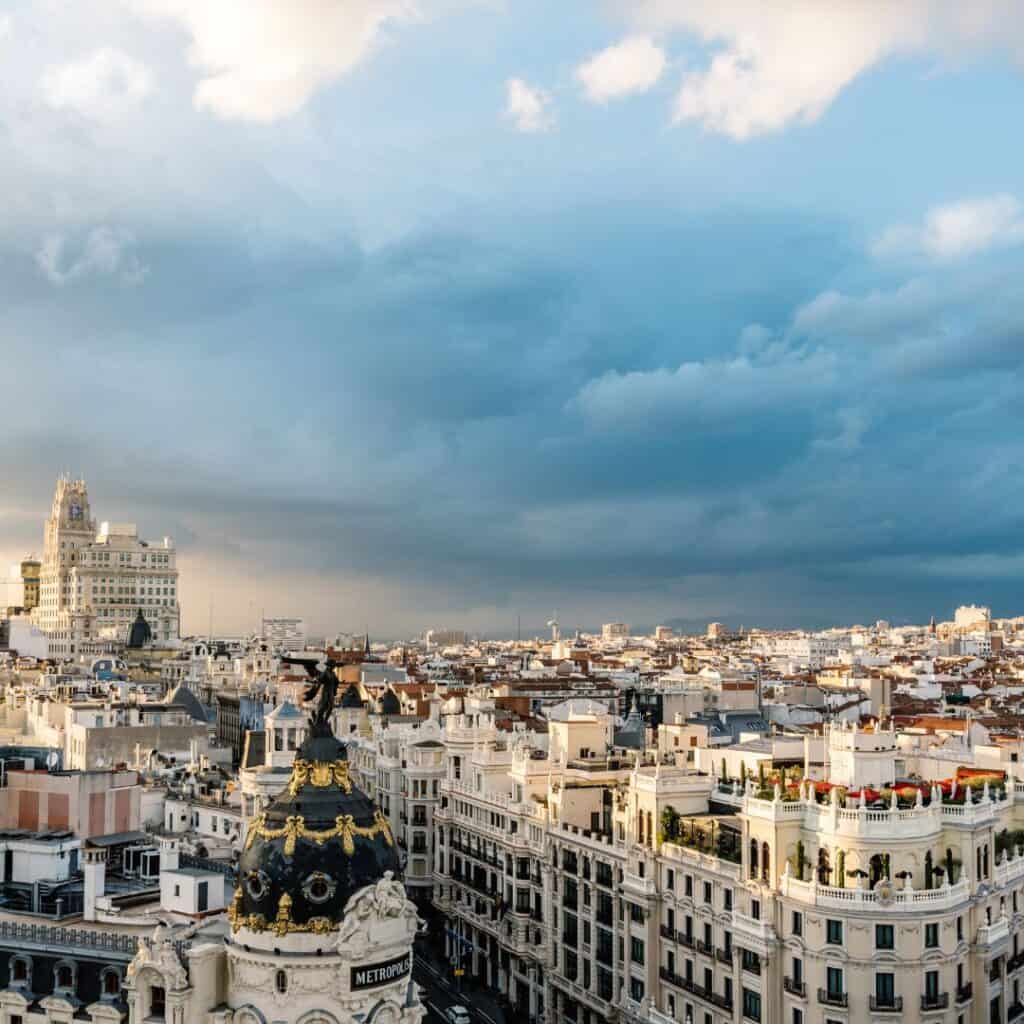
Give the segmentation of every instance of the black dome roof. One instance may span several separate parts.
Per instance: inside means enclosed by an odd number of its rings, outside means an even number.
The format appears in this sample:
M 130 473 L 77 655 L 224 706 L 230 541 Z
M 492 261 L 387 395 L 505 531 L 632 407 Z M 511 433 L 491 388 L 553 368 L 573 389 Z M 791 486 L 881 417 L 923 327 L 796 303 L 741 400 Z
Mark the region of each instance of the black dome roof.
M 389 825 L 375 804 L 349 781 L 346 747 L 331 735 L 307 738 L 298 752 L 287 788 L 267 809 L 250 823 L 245 848 L 239 863 L 239 883 L 230 912 L 234 931 L 244 927 L 257 931 L 326 933 L 334 930 L 343 918 L 345 904 L 354 892 L 380 879 L 387 870 L 400 877 L 401 863 Z
M 401 707 L 400 702 L 396 694 L 389 687 L 383 694 L 380 702 L 381 714 L 388 715 L 397 715 L 401 713 Z

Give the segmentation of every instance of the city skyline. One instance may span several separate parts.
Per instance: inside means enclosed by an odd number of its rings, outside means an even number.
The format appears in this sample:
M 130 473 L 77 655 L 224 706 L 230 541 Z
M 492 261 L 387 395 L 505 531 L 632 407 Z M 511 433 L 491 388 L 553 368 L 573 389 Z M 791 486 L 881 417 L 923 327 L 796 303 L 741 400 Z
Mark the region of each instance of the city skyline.
M 266 614 L 304 616 L 315 633 L 346 627 L 393 636 L 441 624 L 494 635 L 562 609 L 567 626 L 594 627 L 610 619 L 810 627 L 885 619 L 923 622 L 972 599 L 1013 614 L 1021 562 L 1019 400 L 1024 173 L 1012 124 L 1024 98 L 1022 16 L 996 0 L 971 5 L 970 19 L 938 0 L 876 18 L 857 5 L 835 4 L 831 21 L 796 3 L 777 23 L 750 4 L 400 2 L 364 0 L 314 20 L 310 3 L 220 4 L 85 0 L 55 18 L 48 2 L 17 0 L 0 17 L 0 54 L 11 86 L 0 100 L 0 175 L 9 203 L 0 254 L 7 440 L 0 452 L 0 566 L 39 551 L 54 479 L 66 467 L 87 478 L 98 517 L 138 521 L 141 535 L 176 538 L 185 632 L 204 632 L 212 600 L 218 628 L 235 632 Z M 260 32 L 287 56 L 292 78 L 274 82 Z M 807 77 L 787 73 L 807 51 L 821 56 Z M 247 12 L 258 30 L 237 32 Z

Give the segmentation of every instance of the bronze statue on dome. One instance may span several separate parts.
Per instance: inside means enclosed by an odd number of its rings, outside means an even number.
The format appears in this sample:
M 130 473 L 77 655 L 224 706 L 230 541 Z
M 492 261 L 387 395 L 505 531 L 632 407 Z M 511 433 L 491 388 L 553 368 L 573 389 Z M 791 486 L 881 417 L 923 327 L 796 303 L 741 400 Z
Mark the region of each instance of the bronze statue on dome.
M 340 681 L 335 671 L 338 664 L 332 658 L 320 659 L 307 659 L 282 656 L 281 661 L 286 664 L 302 665 L 312 681 L 304 693 L 304 701 L 308 702 L 318 698 L 316 706 L 310 716 L 310 732 L 312 736 L 333 736 L 331 720 L 335 705 L 336 696 Z

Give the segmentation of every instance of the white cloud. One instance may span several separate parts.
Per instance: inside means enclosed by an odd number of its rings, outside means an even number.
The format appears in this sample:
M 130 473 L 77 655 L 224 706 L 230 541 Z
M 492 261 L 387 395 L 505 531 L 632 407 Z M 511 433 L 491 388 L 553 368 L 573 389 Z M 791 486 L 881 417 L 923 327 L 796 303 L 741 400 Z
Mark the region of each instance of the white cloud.
M 420 4 L 410 0 L 197 0 L 128 0 L 138 11 L 174 19 L 186 28 L 192 39 L 188 60 L 204 74 L 194 92 L 195 107 L 225 118 L 267 123 L 296 113 L 322 87 L 351 71 L 374 47 L 387 23 L 411 22 L 422 15 Z
M 541 88 L 531 86 L 521 78 L 513 78 L 506 81 L 506 101 L 505 116 L 513 120 L 518 130 L 525 133 L 537 133 L 549 130 L 554 126 L 555 119 L 551 109 L 551 96 Z
M 104 277 L 115 278 L 127 285 L 139 285 L 148 274 L 150 268 L 141 262 L 135 250 L 135 238 L 131 232 L 101 226 L 92 229 L 78 248 L 77 255 L 69 252 L 74 248 L 64 234 L 54 234 L 46 237 L 35 255 L 36 264 L 51 283 L 60 286 L 89 277 Z
M 665 53 L 648 36 L 632 36 L 596 54 L 577 69 L 577 75 L 589 99 L 594 102 L 603 103 L 614 98 L 647 91 L 655 85 L 660 78 L 666 66 Z
M 1001 46 L 1024 54 L 1024 24 L 1014 0 L 902 0 L 898 3 L 877 3 L 864 0 L 790 0 L 778 4 L 759 0 L 621 0 L 636 23 L 690 33 L 718 49 L 706 69 L 685 74 L 675 105 L 675 119 L 697 121 L 709 130 L 742 139 L 781 129 L 793 121 L 811 122 L 820 117 L 844 87 L 869 68 L 896 54 L 931 52 L 957 56 L 984 46 Z
M 978 199 L 963 200 L 935 207 L 928 211 L 921 226 L 902 224 L 891 227 L 876 240 L 872 247 L 873 253 L 879 257 L 909 253 L 921 253 L 937 261 L 948 261 L 980 253 L 989 249 L 1011 246 L 1024 242 L 1024 217 L 1021 204 L 1014 196 L 1004 194 Z
M 588 382 L 569 403 L 592 429 L 611 432 L 656 430 L 671 425 L 677 428 L 688 424 L 708 433 L 727 432 L 737 423 L 774 410 L 783 411 L 832 385 L 837 377 L 835 356 L 822 350 L 808 353 L 781 351 L 758 361 L 741 354 L 730 359 L 683 363 L 676 368 L 626 372 L 611 371 Z
M 42 77 L 41 86 L 44 100 L 50 107 L 60 110 L 67 109 L 97 120 L 113 120 L 137 107 L 153 90 L 153 77 L 148 67 L 126 54 L 110 48 L 102 48 L 82 60 L 48 68 Z

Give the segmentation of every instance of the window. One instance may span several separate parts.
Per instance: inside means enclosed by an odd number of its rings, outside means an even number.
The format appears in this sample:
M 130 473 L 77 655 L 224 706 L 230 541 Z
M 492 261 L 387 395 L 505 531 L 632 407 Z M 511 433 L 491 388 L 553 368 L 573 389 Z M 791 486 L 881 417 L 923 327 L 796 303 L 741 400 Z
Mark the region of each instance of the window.
M 803 932 L 802 926 L 803 922 L 802 913 L 797 911 L 792 911 L 792 920 L 791 931 L 794 936 L 802 936 Z
M 793 980 L 796 986 L 800 986 L 803 981 L 803 969 L 802 958 L 794 957 L 792 962 Z
M 643 1001 L 644 996 L 644 985 L 643 981 L 634 977 L 630 977 L 630 994 L 632 999 L 637 1002 Z
M 956 925 L 957 941 L 963 941 L 963 917 L 957 917 L 956 921 Z
M 843 982 L 843 972 L 841 968 L 829 966 L 826 973 L 827 991 L 830 997 L 840 996 L 844 993 Z
M 803 1024 L 803 1012 L 801 1008 L 794 1007 L 792 1011 L 792 1024 Z
M 878 950 L 894 950 L 894 926 L 890 925 L 882 925 L 880 924 L 875 926 L 875 945 Z
M 706 880 L 703 884 L 704 903 L 709 904 L 712 902 L 712 883 Z
M 895 998 L 894 975 L 889 972 L 881 972 L 875 974 L 875 992 L 877 1005 L 887 1007 L 891 1007 L 895 1005 Z
M 826 923 L 827 929 L 826 940 L 828 944 L 839 945 L 843 945 L 843 924 L 841 920 L 832 919 L 828 919 Z
M 675 886 L 675 873 L 673 869 L 668 869 L 666 875 L 666 885 L 667 889 L 674 892 Z
M 939 928 L 938 923 L 929 923 L 925 925 L 925 941 L 924 939 L 925 948 L 930 949 L 939 948 Z
M 755 920 L 761 920 L 761 907 L 760 900 L 754 899 L 751 902 L 751 917 Z
M 640 965 L 644 964 L 644 940 L 634 936 L 630 940 L 630 953 L 632 962 Z
M 71 990 L 74 986 L 74 969 L 68 964 L 59 964 L 55 970 L 55 987 L 64 990 Z
M 925 996 L 928 1001 L 933 1003 L 938 1000 L 939 992 L 939 973 L 936 969 L 925 972 Z
M 725 911 L 731 911 L 733 908 L 733 890 L 728 888 L 723 891 L 723 905 Z
M 757 1022 L 761 1022 L 761 997 L 759 993 L 746 988 L 743 988 L 743 1016 L 749 1019 Z
M 115 997 L 119 995 L 121 990 L 121 978 L 119 972 L 113 969 L 109 969 L 103 973 L 102 984 L 102 995 L 109 997 Z
M 14 982 L 27 983 L 29 980 L 29 961 L 23 957 L 17 957 L 12 960 L 12 972 L 11 977 Z
M 684 881 L 684 887 L 685 895 L 692 898 L 693 892 L 693 877 L 690 875 L 686 875 Z
M 148 1016 L 162 1021 L 165 1017 L 166 1003 L 165 989 L 160 986 L 152 986 L 150 990 L 150 997 L 149 1001 L 150 1009 Z

